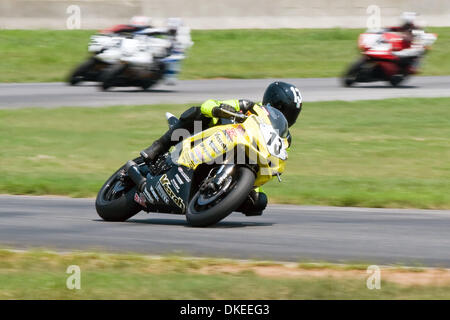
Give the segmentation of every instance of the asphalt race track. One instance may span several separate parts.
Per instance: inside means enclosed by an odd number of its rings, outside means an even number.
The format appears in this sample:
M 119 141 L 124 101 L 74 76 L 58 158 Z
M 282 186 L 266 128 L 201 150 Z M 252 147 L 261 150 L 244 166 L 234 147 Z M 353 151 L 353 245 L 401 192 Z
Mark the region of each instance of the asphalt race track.
M 227 80 L 217 79 L 219 80 L 189 80 L 179 81 L 177 86 L 158 85 L 146 91 L 134 87 L 116 88 L 108 92 L 101 92 L 94 83 L 73 87 L 60 83 L 0 84 L 0 108 L 76 106 L 103 106 L 132 104 L 178 103 L 183 104 L 198 103 L 208 99 L 218 99 L 245 98 L 260 102 L 265 88 L 275 79 Z M 304 101 L 345 100 L 380 99 L 403 97 L 450 97 L 450 76 L 440 76 L 438 77 L 414 77 L 405 82 L 402 87 L 394 88 L 383 82 L 360 84 L 351 88 L 340 87 L 339 80 L 335 78 L 287 79 L 282 80 L 295 84 L 302 92 Z
M 282 205 L 270 206 L 262 217 L 246 217 L 239 213 L 234 213 L 214 227 L 200 229 L 188 227 L 183 216 L 141 213 L 124 223 L 109 223 L 100 220 L 96 213 L 93 199 L 74 199 L 59 197 L 44 197 L 10 196 L 0 196 L 0 245 L 15 248 L 40 247 L 59 250 L 73 250 L 84 249 L 157 254 L 175 252 L 192 255 L 225 257 L 249 259 L 253 258 L 288 261 L 306 260 L 384 264 L 396 263 L 409 265 L 450 267 L 450 210 L 441 211 L 286 206 Z M 265 88 L 273 79 L 243 80 L 219 80 L 190 80 L 180 81 L 177 86 L 159 85 L 147 91 L 132 88 L 116 88 L 109 92 L 100 92 L 94 84 L 72 87 L 62 83 L 0 84 L 0 109 L 30 107 L 88 106 L 96 107 L 114 105 L 168 103 L 180 103 L 188 105 L 210 99 L 248 98 L 259 102 Z M 337 78 L 293 79 L 283 79 L 300 87 L 305 101 L 380 99 L 404 97 L 450 97 L 450 76 L 436 77 L 413 77 L 400 88 L 393 88 L 384 83 L 360 84 L 353 88 L 342 88 Z
M 355 262 L 382 264 L 398 263 L 416 266 L 437 266 L 450 267 L 450 210 L 420 210 L 308 207 L 281 205 L 272 205 L 261 217 L 246 217 L 239 213 L 234 213 L 214 227 L 204 228 L 192 228 L 186 224 L 184 216 L 140 213 L 125 223 L 104 222 L 95 214 L 94 199 L 76 199 L 54 197 L 0 196 L 0 244 L 16 248 L 38 247 L 59 250 L 87 249 L 155 254 L 176 252 L 189 255 L 214 256 L 249 259 L 254 258 L 287 261 L 296 261 L 303 259 L 316 261 Z

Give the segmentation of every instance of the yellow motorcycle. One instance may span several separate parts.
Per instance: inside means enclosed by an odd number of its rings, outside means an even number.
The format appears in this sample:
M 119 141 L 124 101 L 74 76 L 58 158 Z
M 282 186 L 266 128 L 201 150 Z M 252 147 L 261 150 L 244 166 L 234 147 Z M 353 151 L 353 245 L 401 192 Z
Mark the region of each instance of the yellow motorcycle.
M 227 124 L 218 125 L 192 135 L 175 145 L 172 150 L 161 156 L 149 167 L 140 157 L 130 161 L 110 177 L 99 191 L 96 201 L 96 208 L 100 217 L 108 221 L 124 221 L 140 211 L 185 214 L 187 221 L 191 226 L 202 227 L 212 225 L 223 219 L 240 207 L 252 190 L 265 184 L 276 175 L 281 182 L 280 175 L 284 172 L 288 145 L 288 123 L 282 113 L 273 107 L 255 105 L 252 113 L 243 114 L 221 110 L 230 117 L 224 120 Z

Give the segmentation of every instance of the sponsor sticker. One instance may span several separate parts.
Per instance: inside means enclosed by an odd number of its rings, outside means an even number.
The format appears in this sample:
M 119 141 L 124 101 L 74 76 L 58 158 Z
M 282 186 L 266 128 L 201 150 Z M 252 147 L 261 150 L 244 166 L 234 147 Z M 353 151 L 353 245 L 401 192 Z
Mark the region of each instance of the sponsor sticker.
M 151 202 L 149 203 L 153 204 L 155 203 L 155 199 L 151 196 L 147 189 L 145 188 L 143 192 L 144 195 L 148 202 Z
M 171 185 L 169 180 L 166 174 L 165 174 L 160 178 L 158 186 L 160 186 L 162 185 L 164 189 L 167 194 L 178 207 L 184 212 L 185 210 L 185 205 L 183 200 L 174 193 L 170 186 Z
M 236 136 L 237 134 L 235 129 L 234 128 L 230 128 L 225 130 L 225 134 L 227 138 L 230 142 L 233 142 L 233 140 Z
M 170 180 L 172 184 L 175 188 L 177 191 L 178 193 L 180 189 L 180 188 L 176 181 L 173 179 Z
M 205 155 L 212 159 L 212 156 L 210 152 L 206 147 L 205 143 L 202 143 L 200 144 L 202 149 L 204 153 L 204 155 Z
M 157 201 L 161 200 L 160 199 L 153 187 L 152 185 L 150 188 L 150 191 L 156 200 Z
M 160 181 L 156 186 L 156 190 L 157 192 L 163 200 L 165 204 L 169 204 L 169 199 L 161 184 L 161 179 Z
M 185 181 L 189 183 L 191 180 L 188 176 L 184 171 L 183 168 L 179 167 L 178 166 L 178 170 L 181 175 L 185 180 Z
M 238 127 L 237 125 L 235 129 L 237 133 L 238 134 L 245 134 L 245 130 L 243 126 L 242 125 L 238 125 Z
M 196 166 L 194 165 L 201 162 L 201 158 L 200 160 L 198 159 L 197 158 L 192 150 L 190 151 L 189 152 L 189 156 L 190 160 L 189 163 L 190 163 L 192 167 Z
M 141 206 L 146 207 L 147 207 L 145 199 L 146 198 L 142 195 L 140 195 L 136 192 L 134 195 L 134 201 L 141 205 Z
M 213 149 L 216 154 L 220 154 L 220 152 L 216 145 L 215 144 L 213 140 L 210 140 L 209 142 L 209 146 Z
M 224 142 L 221 136 L 220 132 L 219 132 L 215 134 L 214 133 L 214 137 L 222 148 L 226 151 L 228 150 L 227 146 Z
M 179 185 L 183 185 L 184 183 L 183 181 L 178 174 L 175 174 L 175 178 Z
M 201 162 L 205 161 L 204 160 L 204 156 L 198 148 L 194 148 L 195 153 L 200 161 Z

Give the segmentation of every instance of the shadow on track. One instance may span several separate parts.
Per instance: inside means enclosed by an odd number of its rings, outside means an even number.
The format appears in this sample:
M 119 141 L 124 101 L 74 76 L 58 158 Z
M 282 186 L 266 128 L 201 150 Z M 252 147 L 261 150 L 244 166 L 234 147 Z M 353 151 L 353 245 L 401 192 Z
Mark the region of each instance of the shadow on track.
M 353 86 L 350 88 L 361 89 L 366 89 L 371 88 L 378 89 L 376 88 L 387 89 L 410 89 L 419 88 L 418 86 L 412 85 L 399 85 L 395 87 L 394 87 L 390 85 L 359 85 L 357 86 Z
M 99 89 L 100 92 L 115 93 L 134 93 L 138 92 L 155 93 L 175 93 L 179 91 L 168 89 L 152 89 L 150 88 L 145 90 L 143 89 L 138 88 L 134 89 L 118 89 L 114 88 L 116 89 L 112 89 L 105 91 Z
M 399 84 L 398 86 L 394 87 L 389 84 L 385 83 L 386 84 L 370 84 L 370 85 L 362 83 L 358 83 L 357 85 L 352 85 L 349 89 L 396 89 L 415 89 L 419 88 L 418 86 L 406 84 Z
M 130 219 L 123 223 L 126 223 L 156 225 L 181 226 L 189 228 L 193 228 L 188 225 L 185 219 L 177 219 L 155 218 L 151 218 L 149 219 Z M 271 226 L 275 223 L 261 222 L 254 222 L 250 221 L 246 222 L 242 221 L 239 222 L 235 221 L 222 221 L 214 225 L 210 226 L 206 228 L 216 228 L 220 229 L 233 228 L 258 227 Z M 92 221 L 105 222 L 100 219 L 96 219 Z

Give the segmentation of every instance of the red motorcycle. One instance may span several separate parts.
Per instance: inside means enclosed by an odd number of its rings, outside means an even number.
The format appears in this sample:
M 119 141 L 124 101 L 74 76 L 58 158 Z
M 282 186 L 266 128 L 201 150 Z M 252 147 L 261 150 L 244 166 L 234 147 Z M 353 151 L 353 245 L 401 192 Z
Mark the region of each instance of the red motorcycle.
M 358 46 L 361 51 L 362 57 L 352 64 L 343 77 L 343 85 L 348 87 L 358 82 L 388 81 L 393 86 L 397 86 L 409 76 L 418 72 L 417 67 L 420 59 L 434 42 L 437 38 L 436 34 L 426 33 L 421 30 L 413 30 L 413 40 L 408 39 L 404 34 L 397 32 L 371 33 L 361 33 L 358 40 Z

